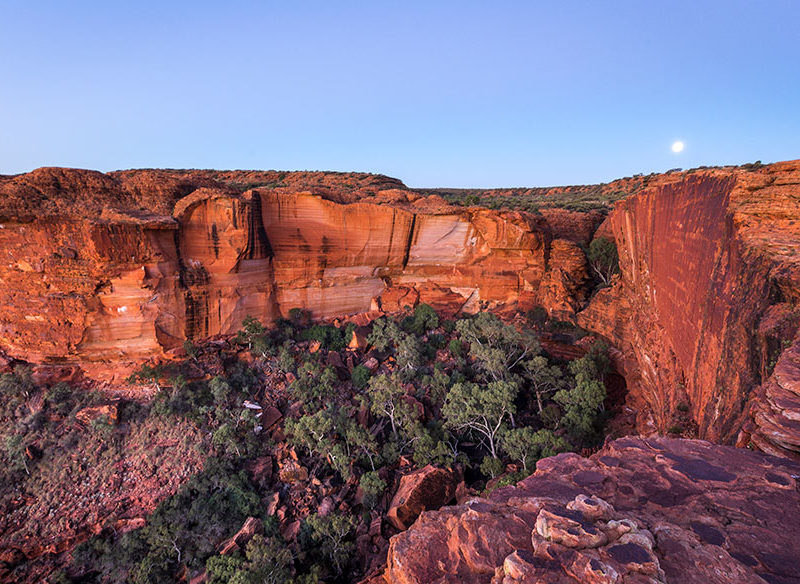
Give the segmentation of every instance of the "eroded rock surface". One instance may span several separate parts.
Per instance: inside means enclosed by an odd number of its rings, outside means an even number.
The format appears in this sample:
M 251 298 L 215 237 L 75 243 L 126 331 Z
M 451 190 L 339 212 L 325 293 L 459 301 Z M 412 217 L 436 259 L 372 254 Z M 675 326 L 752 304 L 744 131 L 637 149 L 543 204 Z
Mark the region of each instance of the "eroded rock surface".
M 773 164 L 751 172 L 716 170 L 690 175 L 686 179 L 647 190 L 618 203 L 608 218 L 619 250 L 621 274 L 612 287 L 599 292 L 577 319 L 580 325 L 603 334 L 619 350 L 614 356 L 618 370 L 625 373 L 631 404 L 638 412 L 638 430 L 643 433 L 668 431 L 680 409 L 688 412 L 701 438 L 732 443 L 744 426 L 739 444 L 751 444 L 769 452 L 792 455 L 800 452 L 800 436 L 797 376 L 791 372 L 794 352 L 789 350 L 795 340 L 800 319 L 800 161 Z
M 511 303 L 524 307 L 542 304 L 558 315 L 571 315 L 584 304 L 589 288 L 585 259 L 576 241 L 585 242 L 599 218 L 596 212 L 565 226 L 581 213 L 555 213 L 549 218 L 528 213 L 450 206 L 437 196 L 423 197 L 404 188 L 399 181 L 375 175 L 305 173 L 182 171 L 129 171 L 107 174 L 80 170 L 43 168 L 22 176 L 0 177 L 0 241 L 3 259 L 0 263 L 0 343 L 13 356 L 36 362 L 52 360 L 80 362 L 133 360 L 153 356 L 180 345 L 183 340 L 236 332 L 247 315 L 269 322 L 299 307 L 319 318 L 398 309 L 424 301 L 452 313 Z
M 800 540 L 800 494 L 798 490 L 800 463 L 696 440 L 623 438 L 610 443 L 589 459 L 568 453 L 540 461 L 535 474 L 513 487 L 501 488 L 485 498 L 475 498 L 464 504 L 423 513 L 410 529 L 391 538 L 385 579 L 391 584 L 437 582 L 502 584 L 533 583 L 720 583 L 788 583 L 800 580 L 800 566 L 795 559 Z
M 454 471 L 435 467 L 428 465 L 401 478 L 399 487 L 392 500 L 387 515 L 387 520 L 400 530 L 407 529 L 416 519 L 422 511 L 437 508 L 449 502 L 454 498 L 458 481 L 457 475 Z

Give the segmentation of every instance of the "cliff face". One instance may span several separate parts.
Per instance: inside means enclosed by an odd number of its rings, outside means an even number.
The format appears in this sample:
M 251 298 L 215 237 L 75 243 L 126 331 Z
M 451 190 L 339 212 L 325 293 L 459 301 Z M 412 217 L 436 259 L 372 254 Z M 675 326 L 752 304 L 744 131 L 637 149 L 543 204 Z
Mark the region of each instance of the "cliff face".
M 775 454 L 800 453 L 800 371 L 796 339 L 800 309 L 800 162 L 785 162 L 749 170 L 729 168 L 651 176 L 646 188 L 619 202 L 605 221 L 602 213 L 544 209 L 541 214 L 452 206 L 436 195 L 424 197 L 391 178 L 366 174 L 186 171 L 126 171 L 108 174 L 66 169 L 43 169 L 13 177 L 0 177 L 0 345 L 9 355 L 33 361 L 112 362 L 153 356 L 180 345 L 184 339 L 233 333 L 248 314 L 267 322 L 300 307 L 319 317 L 397 310 L 423 301 L 451 313 L 498 306 L 521 311 L 541 304 L 556 318 L 575 318 L 580 325 L 609 339 L 618 370 L 626 376 L 630 404 L 638 413 L 638 429 L 644 433 L 669 430 L 679 412 L 688 412 L 699 436 L 718 441 L 750 444 Z M 586 307 L 590 278 L 582 248 L 593 234 L 615 237 L 619 249 L 621 274 L 612 287 L 597 292 Z
M 744 425 L 754 444 L 773 453 L 800 450 L 797 429 L 797 376 L 790 373 L 793 352 L 785 350 L 796 334 L 800 302 L 800 163 L 781 163 L 753 172 L 712 172 L 649 190 L 618 203 L 609 218 L 620 255 L 621 276 L 611 289 L 601 291 L 578 317 L 580 325 L 602 333 L 619 349 L 616 358 L 627 379 L 632 403 L 639 411 L 639 429 L 666 432 L 678 410 L 688 408 L 702 438 L 731 442 Z M 755 424 L 745 421 L 752 403 Z
M 513 303 L 522 309 L 542 303 L 555 313 L 570 315 L 585 301 L 589 282 L 584 255 L 575 242 L 592 232 L 584 226 L 600 222 L 596 214 L 582 221 L 579 229 L 552 228 L 545 216 L 449 206 L 437 197 L 421 198 L 382 176 L 342 175 L 337 184 L 321 173 L 282 174 L 281 182 L 269 173 L 233 173 L 133 171 L 111 175 L 66 169 L 41 169 L 27 175 L 0 178 L 2 242 L 0 343 L 12 356 L 34 361 L 89 361 L 145 358 L 177 346 L 185 340 L 235 332 L 248 314 L 268 322 L 298 307 L 322 318 L 380 310 L 396 310 L 421 301 L 452 312 Z

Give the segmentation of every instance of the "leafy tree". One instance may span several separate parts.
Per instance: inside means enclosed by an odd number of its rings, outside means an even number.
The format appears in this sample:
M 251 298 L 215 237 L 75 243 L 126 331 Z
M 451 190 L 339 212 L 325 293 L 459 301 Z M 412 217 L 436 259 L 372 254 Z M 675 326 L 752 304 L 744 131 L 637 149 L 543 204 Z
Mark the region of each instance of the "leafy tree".
M 359 485 L 364 493 L 364 504 L 368 507 L 374 507 L 387 488 L 386 482 L 381 478 L 377 472 L 371 471 L 362 475 L 359 481 Z
M 235 343 L 245 346 L 255 355 L 263 357 L 268 356 L 272 348 L 268 335 L 268 331 L 260 321 L 249 314 L 242 322 L 242 328 L 237 334 L 234 340 Z
M 278 365 L 281 370 L 285 372 L 293 372 L 295 369 L 295 360 L 288 346 L 285 344 L 279 348 L 278 353 Z
M 199 349 L 190 339 L 186 339 L 183 344 L 184 350 L 189 357 L 195 361 L 199 360 L 198 359 L 199 353 Z
M 246 559 L 245 570 L 238 575 L 239 580 L 232 580 L 232 584 L 282 584 L 292 582 L 294 562 L 294 557 L 288 546 L 277 537 L 265 537 L 256 533 L 251 539 L 246 548 Z
M 505 466 L 501 460 L 492 456 L 485 456 L 479 468 L 482 474 L 494 478 L 501 474 L 505 470 Z
M 523 376 L 530 382 L 536 398 L 539 416 L 543 413 L 544 407 L 544 401 L 547 396 L 554 393 L 564 386 L 563 372 L 559 367 L 549 365 L 548 361 L 545 357 L 540 355 L 524 362 L 523 366 L 524 370 Z
M 381 317 L 373 322 L 372 329 L 367 338 L 368 344 L 379 351 L 384 351 L 390 346 L 395 343 L 402 333 L 395 322 L 385 317 Z
M 452 438 L 447 431 L 443 429 L 442 424 L 435 420 L 424 427 L 420 422 L 414 426 L 414 434 L 415 438 L 413 444 L 414 448 L 413 457 L 414 462 L 420 467 L 429 464 L 436 464 L 445 466 L 453 463 L 458 456 L 458 452 L 453 450 L 448 443 Z
M 26 445 L 21 435 L 14 434 L 6 437 L 5 442 L 5 450 L 6 456 L 9 461 L 12 470 L 24 470 L 27 475 L 31 475 L 27 464 Z
M 403 377 L 407 379 L 413 378 L 417 373 L 422 364 L 422 358 L 420 342 L 414 335 L 402 333 L 397 341 L 396 346 L 396 354 L 395 356 L 398 370 Z
M 313 413 L 304 415 L 297 420 L 287 419 L 285 425 L 287 436 L 292 444 L 303 448 L 313 455 L 324 456 L 333 446 L 332 434 L 335 427 L 333 415 L 329 408 L 325 408 Z
M 49 407 L 60 416 L 67 416 L 73 408 L 75 404 L 73 397 L 74 390 L 66 383 L 60 382 L 51 387 L 45 394 L 45 399 Z
M 553 399 L 564 408 L 564 414 L 561 423 L 577 441 L 588 442 L 595 440 L 598 435 L 599 426 L 602 420 L 603 403 L 606 397 L 606 388 L 601 378 L 608 365 L 608 359 L 604 352 L 604 345 L 597 342 L 590 352 L 585 356 L 570 363 L 569 368 L 574 378 L 574 387 L 558 391 Z
M 389 376 L 382 374 L 369 380 L 369 389 L 362 398 L 366 403 L 372 414 L 385 419 L 389 421 L 393 436 L 397 439 L 402 425 L 407 426 L 417 420 L 417 413 L 406 401 L 406 391 L 396 374 Z
M 337 423 L 346 446 L 347 459 L 367 459 L 372 472 L 376 470 L 376 463 L 380 463 L 379 446 L 375 437 L 355 420 L 352 415 L 344 415 L 340 412 Z
M 160 364 L 152 365 L 144 363 L 125 380 L 129 383 L 136 383 L 145 385 L 150 384 L 154 389 L 159 390 L 161 389 L 160 382 L 166 371 L 164 366 Z
M 184 564 L 192 570 L 202 569 L 208 558 L 216 553 L 215 545 L 233 535 L 247 517 L 258 515 L 261 510 L 260 498 L 244 471 L 239 470 L 232 460 L 213 458 L 207 461 L 203 471 L 193 476 L 173 495 L 160 503 L 144 527 L 124 534 L 112 542 L 111 536 L 97 536 L 77 547 L 73 555 L 74 563 L 84 571 L 99 571 L 98 581 L 119 583 L 126 582 L 155 584 L 172 581 L 180 565 Z
M 355 520 L 351 517 L 338 513 L 332 513 L 323 517 L 316 514 L 311 515 L 305 520 L 311 529 L 311 537 L 319 546 L 319 550 L 328 562 L 335 575 L 340 575 L 348 564 L 353 556 L 355 545 L 350 539 L 356 525 Z
M 290 386 L 290 390 L 294 398 L 302 401 L 308 404 L 314 404 L 334 394 L 338 380 L 335 370 L 331 367 L 320 368 L 318 364 L 309 361 L 303 364 L 298 371 L 296 380 Z
M 519 461 L 522 465 L 524 470 L 528 471 L 529 465 L 541 458 L 552 456 L 560 452 L 567 452 L 571 446 L 563 439 L 547 429 L 535 430 L 529 427 L 509 429 L 504 433 L 502 439 L 502 449 L 512 460 Z
M 435 310 L 430 305 L 422 303 L 418 305 L 415 309 L 413 317 L 409 317 L 407 329 L 408 330 L 418 336 L 421 336 L 430 330 L 434 329 L 439 326 L 439 317 Z
M 471 430 L 477 432 L 485 442 L 492 457 L 497 459 L 497 445 L 505 420 L 516 412 L 514 403 L 519 390 L 517 383 L 504 381 L 493 381 L 484 386 L 472 382 L 456 383 L 448 392 L 442 412 L 446 422 L 445 426 L 458 431 Z
M 462 357 L 464 350 L 463 344 L 457 339 L 451 339 L 448 344 L 448 348 L 451 354 L 456 357 Z
M 475 359 L 477 364 L 492 380 L 496 381 L 509 378 L 513 368 L 527 358 L 539 353 L 540 347 L 536 338 L 531 334 L 519 331 L 511 325 L 506 325 L 497 317 L 491 313 L 481 312 L 471 318 L 459 320 L 455 325 L 460 337 L 470 343 L 470 353 Z
M 591 241 L 588 249 L 587 258 L 592 269 L 603 285 L 608 286 L 613 275 L 619 273 L 619 259 L 617 247 L 614 241 L 603 237 L 598 237 Z

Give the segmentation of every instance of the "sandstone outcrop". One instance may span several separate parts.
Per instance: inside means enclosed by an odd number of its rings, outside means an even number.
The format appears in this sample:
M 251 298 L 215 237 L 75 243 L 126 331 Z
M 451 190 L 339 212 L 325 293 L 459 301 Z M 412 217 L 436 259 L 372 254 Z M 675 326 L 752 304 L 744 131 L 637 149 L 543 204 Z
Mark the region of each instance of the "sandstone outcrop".
M 425 301 L 454 312 L 507 303 L 542 304 L 561 314 L 571 314 L 582 305 L 588 292 L 585 261 L 576 240 L 585 240 L 599 219 L 596 213 L 567 228 L 575 213 L 553 214 L 554 229 L 546 218 L 528 213 L 452 207 L 438 197 L 421 198 L 393 179 L 372 175 L 341 175 L 321 173 L 231 173 L 207 171 L 129 171 L 107 174 L 67 169 L 40 169 L 25 175 L 0 178 L 0 241 L 2 245 L 0 343 L 13 356 L 36 362 L 76 362 L 133 360 L 158 355 L 181 344 L 184 339 L 234 333 L 248 314 L 268 322 L 299 307 L 319 318 L 397 308 Z
M 572 321 L 608 339 L 617 370 L 624 375 L 640 433 L 664 432 L 675 425 L 676 411 L 686 412 L 697 436 L 800 457 L 800 437 L 795 343 L 800 314 L 800 161 L 745 168 L 725 168 L 624 179 L 601 187 L 490 192 L 491 196 L 594 197 L 619 200 L 606 220 L 601 212 L 543 208 L 540 214 L 449 205 L 442 197 L 408 190 L 398 180 L 369 174 L 146 170 L 109 173 L 52 168 L 0 179 L 0 346 L 11 358 L 69 366 L 79 364 L 93 376 L 119 375 L 121 362 L 159 356 L 189 340 L 235 332 L 248 314 L 268 322 L 300 307 L 319 318 L 402 310 L 423 301 L 449 314 L 495 307 L 513 314 L 541 305 L 555 318 Z M 594 234 L 617 241 L 622 272 L 612 285 L 588 298 L 592 282 L 583 249 Z
M 732 442 L 743 427 L 747 430 L 739 443 L 750 443 L 769 452 L 800 453 L 796 377 L 790 370 L 794 352 L 788 349 L 796 337 L 800 303 L 800 162 L 785 162 L 747 172 L 716 170 L 688 176 L 684 180 L 649 189 L 618 203 L 609 218 L 619 252 L 621 275 L 611 288 L 600 291 L 577 317 L 579 325 L 604 335 L 619 350 L 614 356 L 618 369 L 625 375 L 632 405 L 639 412 L 638 429 L 643 432 L 667 432 L 678 408 L 688 409 L 701 437 L 720 442 Z
M 800 579 L 795 550 L 800 537 L 800 495 L 797 488 L 800 464 L 771 456 L 694 440 L 622 438 L 608 444 L 588 460 L 572 453 L 541 460 L 534 474 L 517 485 L 496 490 L 486 498 L 474 498 L 461 505 L 424 512 L 410 529 L 391 538 L 385 577 L 389 584 L 435 582 L 511 584 L 522 583 L 634 583 L 679 582 L 688 584 L 790 582 Z
M 399 487 L 390 504 L 387 516 L 388 521 L 399 530 L 407 529 L 423 511 L 439 507 L 451 501 L 455 496 L 458 479 L 454 471 L 435 467 L 428 465 L 401 478 Z

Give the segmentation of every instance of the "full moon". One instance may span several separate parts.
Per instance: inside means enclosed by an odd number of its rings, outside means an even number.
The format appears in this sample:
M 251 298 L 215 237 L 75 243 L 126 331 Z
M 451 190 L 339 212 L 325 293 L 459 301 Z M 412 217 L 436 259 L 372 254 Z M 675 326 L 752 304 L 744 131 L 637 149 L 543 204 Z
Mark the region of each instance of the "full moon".
M 680 153 L 684 148 L 684 143 L 681 141 L 677 141 L 673 143 L 671 148 L 674 153 Z

